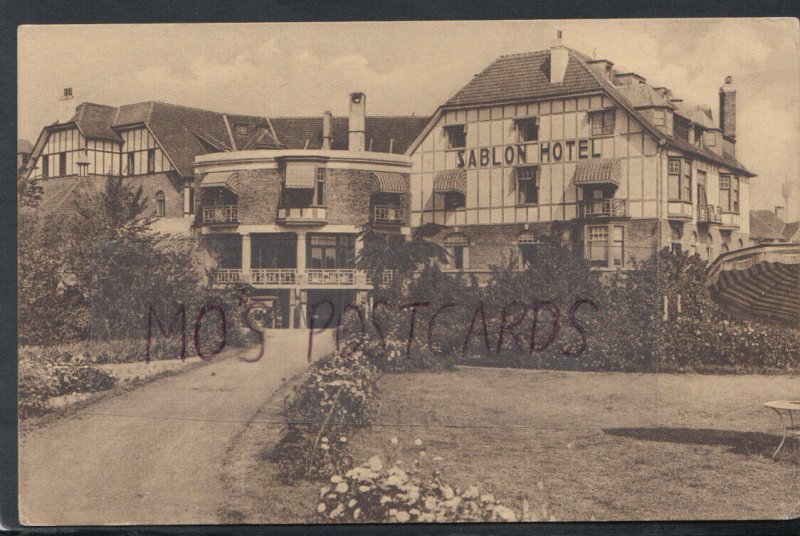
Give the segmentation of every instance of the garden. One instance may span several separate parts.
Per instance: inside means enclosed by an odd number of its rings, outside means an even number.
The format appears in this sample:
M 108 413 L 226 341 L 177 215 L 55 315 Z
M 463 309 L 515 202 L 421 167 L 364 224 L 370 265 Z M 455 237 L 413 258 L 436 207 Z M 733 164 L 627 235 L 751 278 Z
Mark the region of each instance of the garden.
M 342 319 L 340 350 L 314 363 L 306 375 L 285 394 L 279 415 L 286 424 L 249 440 L 258 445 L 260 488 L 269 481 L 270 492 L 241 488 L 273 504 L 282 490 L 305 491 L 296 509 L 276 514 L 242 496 L 237 511 L 222 513 L 241 522 L 369 522 L 601 520 L 662 517 L 670 519 L 797 516 L 796 504 L 785 499 L 797 491 L 792 468 L 798 464 L 797 451 L 787 453 L 776 466 L 769 457 L 780 440 L 778 422 L 760 405 L 768 399 L 797 396 L 800 336 L 795 328 L 754 323 L 730 317 L 711 300 L 704 284 L 705 263 L 699 257 L 663 251 L 631 272 L 599 274 L 556 241 L 545 241 L 535 262 L 518 271 L 513 258 L 501 261 L 484 287 L 468 276 L 444 273 L 432 262 L 376 291 L 376 305 L 367 323 L 354 314 Z M 383 270 L 380 262 L 370 261 L 372 269 Z

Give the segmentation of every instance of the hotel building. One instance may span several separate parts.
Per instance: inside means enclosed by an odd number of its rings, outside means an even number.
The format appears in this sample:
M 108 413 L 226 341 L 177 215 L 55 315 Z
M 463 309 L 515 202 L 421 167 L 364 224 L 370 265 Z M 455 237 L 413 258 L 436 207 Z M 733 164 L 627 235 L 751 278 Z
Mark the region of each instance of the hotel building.
M 714 123 L 710 108 L 686 104 L 665 87 L 652 87 L 643 76 L 617 67 L 609 60 L 592 58 L 564 46 L 559 35 L 548 50 L 503 56 L 486 67 L 429 117 L 367 117 L 365 94 L 351 93 L 348 117 L 262 117 L 220 113 L 155 102 L 112 107 L 83 103 L 70 120 L 45 127 L 27 163 L 30 173 L 42 179 L 46 197 L 64 199 L 80 185 L 98 188 L 97 175 L 120 174 L 145 189 L 158 230 L 191 234 L 200 240 L 219 285 L 248 282 L 268 312 L 263 321 L 274 328 L 306 326 L 310 305 L 329 300 L 339 312 L 347 303 L 368 303 L 372 284 L 353 267 L 360 247 L 357 230 L 368 221 L 399 238 L 428 221 L 447 226 L 436 239 L 452 254 L 447 270 L 473 272 L 483 278 L 503 256 L 515 255 L 524 263 L 534 258 L 538 241 L 553 234 L 578 248 L 596 269 L 626 269 L 664 246 L 695 253 L 711 261 L 721 252 L 749 245 L 749 183 L 754 174 L 736 160 L 736 91 L 730 76 L 719 89 L 720 123 Z

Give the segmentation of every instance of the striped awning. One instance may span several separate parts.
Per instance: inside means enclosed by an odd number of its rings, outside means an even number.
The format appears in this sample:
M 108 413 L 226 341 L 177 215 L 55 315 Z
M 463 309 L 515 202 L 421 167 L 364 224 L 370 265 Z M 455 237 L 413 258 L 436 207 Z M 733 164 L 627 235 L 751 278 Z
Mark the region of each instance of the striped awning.
M 311 189 L 315 188 L 316 178 L 317 163 L 313 162 L 287 162 L 285 169 L 285 178 L 284 187 L 294 189 Z
M 584 160 L 578 162 L 574 176 L 574 185 L 611 184 L 617 186 L 620 184 L 621 176 L 621 159 L 617 158 L 602 158 L 598 159 Z
M 722 305 L 743 316 L 788 323 L 795 326 L 800 325 L 800 242 L 787 244 L 764 244 L 732 251 L 719 256 L 709 268 L 707 283 L 712 297 Z
M 449 169 L 438 173 L 434 179 L 433 191 L 437 193 L 445 193 L 454 192 L 466 194 L 467 175 L 465 169 Z
M 409 192 L 409 186 L 408 175 L 392 172 L 371 172 L 369 178 L 368 189 L 370 193 L 384 192 L 385 193 L 397 193 L 401 194 Z
M 238 195 L 240 186 L 238 172 L 212 172 L 206 174 L 203 178 L 200 185 L 201 188 L 214 187 L 223 187 Z

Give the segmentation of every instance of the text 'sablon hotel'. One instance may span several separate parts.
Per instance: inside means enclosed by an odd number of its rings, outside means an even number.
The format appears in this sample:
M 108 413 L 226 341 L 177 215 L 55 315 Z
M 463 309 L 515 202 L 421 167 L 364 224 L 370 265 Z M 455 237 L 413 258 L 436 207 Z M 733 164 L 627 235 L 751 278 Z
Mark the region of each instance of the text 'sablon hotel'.
M 351 93 L 348 117 L 265 117 L 221 113 L 150 101 L 115 107 L 82 102 L 69 120 L 45 126 L 28 159 L 26 172 L 43 180 L 45 205 L 62 206 L 71 192 L 101 188 L 104 174 L 120 174 L 145 188 L 156 229 L 198 236 L 216 270 L 216 284 L 249 282 L 270 312 L 267 321 L 272 327 L 301 327 L 307 324 L 308 305 L 327 299 L 337 304 L 368 303 L 371 283 L 355 269 L 359 227 L 368 221 L 400 237 L 428 221 L 446 225 L 438 239 L 452 255 L 447 269 L 485 274 L 504 255 L 515 253 L 525 262 L 536 254 L 536 243 L 550 235 L 576 245 L 596 269 L 625 269 L 662 247 L 687 250 L 711 261 L 721 252 L 749 245 L 749 180 L 755 176 L 736 159 L 736 89 L 730 75 L 719 89 L 719 121 L 708 106 L 686 104 L 666 87 L 654 87 L 637 73 L 616 68 L 612 60 L 592 58 L 563 45 L 560 33 L 547 50 L 499 57 L 438 108 L 432 117 L 368 117 L 364 93 Z

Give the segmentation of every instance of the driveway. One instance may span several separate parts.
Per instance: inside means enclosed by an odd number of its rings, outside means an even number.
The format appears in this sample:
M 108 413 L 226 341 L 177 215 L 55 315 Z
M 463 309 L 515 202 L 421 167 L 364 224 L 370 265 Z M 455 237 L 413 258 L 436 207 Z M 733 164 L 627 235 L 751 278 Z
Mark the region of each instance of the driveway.
M 220 470 L 229 445 L 258 409 L 284 381 L 303 371 L 307 364 L 307 332 L 295 332 L 293 337 L 286 333 L 270 339 L 267 353 L 258 363 L 242 363 L 235 354 L 211 364 L 160 380 L 92 405 L 72 415 L 20 437 L 20 521 L 28 525 L 147 524 L 218 524 L 217 510 L 225 499 L 220 479 Z M 319 336 L 315 341 L 319 354 L 326 348 Z

